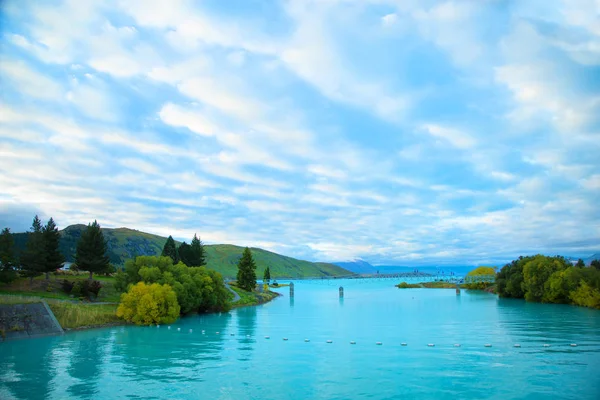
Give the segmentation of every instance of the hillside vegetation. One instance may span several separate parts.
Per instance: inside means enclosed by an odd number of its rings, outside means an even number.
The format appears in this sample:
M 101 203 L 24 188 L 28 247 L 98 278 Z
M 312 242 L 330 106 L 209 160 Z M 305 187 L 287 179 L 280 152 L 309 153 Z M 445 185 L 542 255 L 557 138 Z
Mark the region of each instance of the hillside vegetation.
M 127 260 L 143 255 L 153 256 L 160 255 L 168 238 L 127 228 L 101 228 L 107 242 L 108 254 L 111 263 L 118 266 L 123 266 Z M 336 265 L 325 263 L 315 263 L 296 259 L 257 248 L 251 248 L 257 267 L 256 273 L 258 277 L 262 277 L 265 268 L 270 268 L 272 278 L 291 278 L 352 275 L 352 273 Z M 237 264 L 243 252 L 243 247 L 223 244 L 224 245 L 204 245 L 207 259 L 207 267 L 216 270 L 226 278 L 232 278 L 236 276 L 237 270 Z M 86 225 L 72 225 L 60 231 L 60 240 L 59 247 L 66 261 L 73 262 L 77 244 Z M 26 247 L 27 233 L 13 233 L 17 253 Z

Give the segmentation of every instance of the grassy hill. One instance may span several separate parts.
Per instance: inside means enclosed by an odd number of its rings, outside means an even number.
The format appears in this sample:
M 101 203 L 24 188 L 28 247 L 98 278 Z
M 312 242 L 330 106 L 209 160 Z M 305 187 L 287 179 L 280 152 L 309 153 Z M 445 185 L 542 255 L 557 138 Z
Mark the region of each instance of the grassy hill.
M 332 264 L 324 263 L 315 263 L 296 259 L 258 248 L 251 248 L 252 253 L 257 267 L 257 278 L 262 279 L 264 269 L 268 266 L 271 272 L 271 276 L 275 278 L 287 277 L 291 278 L 304 277 L 338 276 L 351 275 L 351 272 Z M 220 272 L 223 276 L 230 277 L 234 277 L 237 272 L 237 264 L 242 254 L 244 248 L 239 246 L 224 244 L 217 245 L 206 245 L 205 247 L 207 254 L 208 267 L 212 268 Z
M 324 263 L 316 263 L 295 259 L 257 248 L 251 248 L 257 267 L 257 277 L 261 279 L 265 268 L 269 265 L 272 278 L 279 278 L 286 277 L 290 278 L 351 275 L 352 273 L 336 265 Z M 108 254 L 112 263 L 116 265 L 123 265 L 125 261 L 140 255 L 160 255 L 167 238 L 127 228 L 101 228 L 108 245 Z M 207 255 L 207 267 L 217 270 L 225 277 L 235 277 L 237 270 L 237 264 L 244 248 L 239 246 L 223 244 L 224 245 L 204 245 Z M 77 243 L 86 225 L 70 225 L 61 231 L 60 249 L 66 260 L 73 263 Z M 17 251 L 25 248 L 27 237 L 27 233 L 15 233 L 14 238 Z

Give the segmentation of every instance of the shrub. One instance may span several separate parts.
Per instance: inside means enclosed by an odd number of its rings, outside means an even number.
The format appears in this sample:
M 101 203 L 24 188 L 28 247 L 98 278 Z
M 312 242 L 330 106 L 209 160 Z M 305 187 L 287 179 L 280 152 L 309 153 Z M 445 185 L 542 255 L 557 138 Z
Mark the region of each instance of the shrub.
M 138 325 L 165 324 L 175 322 L 180 314 L 180 307 L 177 301 L 177 297 L 171 286 L 165 284 L 161 285 L 156 283 L 147 285 L 143 282 L 140 282 L 131 287 L 127 293 L 122 294 L 121 298 L 121 302 L 117 310 L 117 316 Z
M 65 279 L 62 282 L 62 289 L 65 293 L 69 294 L 71 293 L 74 286 L 74 282 L 69 281 Z
M 96 298 L 98 297 L 99 292 L 102 287 L 101 283 L 99 281 L 95 280 L 90 283 L 89 284 L 89 292 L 93 293 Z
M 202 267 L 189 267 L 180 262 L 174 265 L 171 257 L 139 256 L 135 260 L 131 260 L 126 263 L 124 275 L 117 274 L 117 284 L 119 289 L 141 281 L 147 284 L 157 283 L 170 285 L 176 294 L 182 313 L 212 311 L 226 311 L 230 310 L 229 293 L 224 285 L 222 277 L 218 272 Z

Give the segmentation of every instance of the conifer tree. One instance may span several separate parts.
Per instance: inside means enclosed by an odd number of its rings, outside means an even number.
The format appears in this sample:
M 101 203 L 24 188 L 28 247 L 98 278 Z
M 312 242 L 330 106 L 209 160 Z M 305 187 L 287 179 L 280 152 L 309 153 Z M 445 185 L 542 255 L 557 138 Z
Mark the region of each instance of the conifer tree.
M 193 240 L 191 241 L 191 249 L 190 266 L 202 266 L 206 264 L 205 257 L 205 251 L 202 243 L 195 233 Z
M 43 271 L 46 275 L 46 280 L 49 280 L 49 273 L 61 268 L 64 261 L 64 258 L 59 249 L 60 235 L 57 227 L 52 217 L 47 221 L 47 225 L 43 229 L 43 234 L 45 250 L 45 263 Z
M 179 256 L 175 242 L 171 235 L 170 235 L 167 240 L 163 248 L 161 255 L 170 257 L 173 261 L 174 264 L 177 264 L 180 260 L 179 261 Z
M 26 248 L 21 258 L 21 275 L 30 278 L 30 285 L 33 285 L 33 278 L 40 275 L 44 270 L 46 263 L 46 252 L 42 226 L 39 217 L 36 215 L 33 221 L 31 229 L 27 236 L 27 241 Z
M 4 228 L 0 235 L 0 282 L 9 283 L 13 281 L 16 277 L 15 267 L 16 261 L 14 254 L 14 239 L 9 228 Z
M 177 250 L 181 262 L 188 266 L 192 266 L 191 261 L 192 258 L 191 253 L 191 246 L 184 241 L 185 242 L 181 243 Z
M 247 291 L 251 291 L 255 288 L 256 284 L 256 266 L 249 248 L 246 247 L 238 264 L 237 281 L 238 286 L 243 289 Z
M 268 267 L 264 270 L 263 281 L 267 283 L 268 285 L 270 282 L 271 277 L 270 274 L 270 268 L 267 266 Z
M 575 266 L 579 268 L 584 268 L 585 266 L 585 265 L 584 261 L 580 258 L 577 262 Z
M 106 271 L 109 267 L 109 258 L 107 255 L 107 245 L 99 224 L 95 220 L 92 224 L 88 224 L 88 227 L 83 231 L 80 239 L 77 244 L 75 260 L 79 270 L 89 271 L 89 279 L 92 280 L 94 272 L 99 273 Z

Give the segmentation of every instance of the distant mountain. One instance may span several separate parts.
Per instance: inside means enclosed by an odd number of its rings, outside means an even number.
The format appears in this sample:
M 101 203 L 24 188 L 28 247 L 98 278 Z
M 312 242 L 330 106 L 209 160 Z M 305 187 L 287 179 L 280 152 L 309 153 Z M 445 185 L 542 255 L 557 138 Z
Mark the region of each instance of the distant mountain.
M 257 278 L 261 279 L 265 268 L 269 265 L 272 278 L 285 278 L 336 276 L 352 275 L 351 272 L 336 265 L 325 263 L 315 263 L 296 259 L 258 248 L 252 248 L 252 254 L 257 266 Z M 107 243 L 108 253 L 111 263 L 121 266 L 129 259 L 142 255 L 160 255 L 167 238 L 127 228 L 101 228 Z M 204 245 L 207 255 L 207 267 L 218 271 L 225 277 L 235 277 L 237 270 L 237 264 L 243 252 L 244 247 L 224 244 L 217 245 Z M 70 262 L 74 261 L 77 243 L 86 225 L 79 224 L 69 226 L 60 231 L 61 238 L 59 247 L 66 260 Z M 27 233 L 15 233 L 14 236 L 17 253 L 25 248 L 27 240 Z
M 600 260 L 600 253 L 596 253 L 588 257 L 583 259 L 586 265 L 590 265 L 593 260 Z
M 358 274 L 374 274 L 378 272 L 378 268 L 361 259 L 357 259 L 350 261 L 334 262 L 334 264 L 340 267 Z

